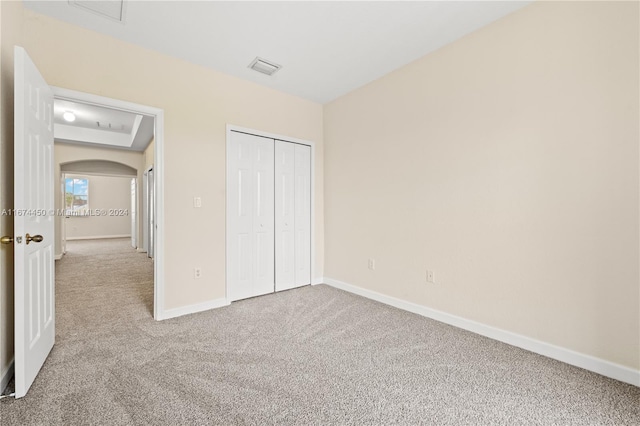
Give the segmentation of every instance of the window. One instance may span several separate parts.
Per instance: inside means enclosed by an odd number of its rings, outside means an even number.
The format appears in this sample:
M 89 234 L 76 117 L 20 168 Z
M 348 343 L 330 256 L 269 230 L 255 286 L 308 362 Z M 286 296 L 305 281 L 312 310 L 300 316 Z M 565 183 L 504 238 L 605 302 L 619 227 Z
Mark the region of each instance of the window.
M 89 211 L 88 194 L 88 179 L 84 178 L 65 178 L 65 209 L 68 215 L 81 215 Z

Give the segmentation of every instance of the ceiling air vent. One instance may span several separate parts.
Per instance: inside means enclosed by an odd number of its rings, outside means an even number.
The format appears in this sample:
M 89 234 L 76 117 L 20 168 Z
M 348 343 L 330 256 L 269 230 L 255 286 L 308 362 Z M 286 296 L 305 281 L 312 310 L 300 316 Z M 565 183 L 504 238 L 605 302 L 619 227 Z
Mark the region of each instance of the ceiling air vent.
M 119 22 L 124 22 L 124 0 L 68 0 L 69 4 L 80 8 L 109 19 Z
M 258 57 L 256 57 L 251 63 L 248 67 L 256 71 L 270 76 L 279 70 L 282 66 Z

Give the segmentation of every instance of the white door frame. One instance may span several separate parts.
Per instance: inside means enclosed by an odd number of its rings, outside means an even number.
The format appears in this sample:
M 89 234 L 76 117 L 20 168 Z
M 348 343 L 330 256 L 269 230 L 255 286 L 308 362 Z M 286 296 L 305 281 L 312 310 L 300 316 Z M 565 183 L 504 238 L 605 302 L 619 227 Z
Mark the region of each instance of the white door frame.
M 143 171 L 142 180 L 142 213 L 141 217 L 142 235 L 142 242 L 140 251 L 148 254 L 149 242 L 149 199 L 148 176 L 149 172 L 153 169 L 153 164 Z
M 227 251 L 228 244 L 226 240 L 228 237 L 227 232 L 229 228 L 230 209 L 229 198 L 229 193 L 227 185 L 229 181 L 229 158 L 231 138 L 231 132 L 234 131 L 278 140 L 310 146 L 311 148 L 311 232 L 310 240 L 311 260 L 311 285 L 315 284 L 319 281 L 315 279 L 315 261 L 316 257 L 315 252 L 315 142 L 309 141 L 287 136 L 280 135 L 262 131 L 231 124 L 226 124 L 226 161 L 225 165 L 226 169 L 225 198 L 226 223 L 225 228 L 225 297 L 228 301 L 229 296 L 228 281 L 226 266 L 229 255 Z
M 138 179 L 138 177 L 131 178 L 131 210 L 130 208 L 131 216 L 131 243 L 133 248 L 137 249 L 138 245 L 139 223 L 138 218 L 139 214 L 139 202 Z
M 147 208 L 147 238 L 146 245 L 148 257 L 154 259 L 155 257 L 156 243 L 155 239 L 156 235 L 156 218 L 154 208 Z M 153 207 L 155 204 L 155 172 L 153 166 L 148 169 L 146 176 L 147 178 L 147 206 Z
M 155 247 L 154 270 L 154 319 L 161 320 L 165 318 L 164 301 L 165 289 L 164 252 L 164 109 L 114 99 L 92 94 L 51 86 L 55 99 L 72 101 L 110 108 L 133 113 L 149 115 L 155 117 L 154 138 L 155 136 L 154 148 L 155 206 Z
M 56 256 L 55 255 L 55 260 L 60 260 L 66 253 L 66 220 L 67 218 L 66 213 L 61 217 L 60 231 L 61 233 L 61 254 Z M 65 195 L 66 185 L 65 187 L 66 179 L 66 172 L 61 171 L 60 176 L 60 180 L 59 185 L 61 185 L 61 193 L 62 199 L 61 206 L 63 210 L 67 210 L 65 208 L 66 203 L 65 199 Z M 55 145 L 55 134 L 54 136 L 54 147 Z

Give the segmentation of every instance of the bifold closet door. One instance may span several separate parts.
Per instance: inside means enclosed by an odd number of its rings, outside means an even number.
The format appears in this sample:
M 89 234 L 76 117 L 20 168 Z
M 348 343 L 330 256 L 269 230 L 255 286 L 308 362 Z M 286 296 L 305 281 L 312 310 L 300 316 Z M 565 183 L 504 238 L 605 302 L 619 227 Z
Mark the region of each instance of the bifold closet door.
M 274 292 L 274 143 L 272 139 L 231 131 L 231 142 L 229 146 L 229 161 L 227 174 L 228 206 L 227 262 L 228 298 L 232 301 Z
M 311 283 L 311 147 L 306 145 L 295 144 L 295 199 L 294 203 L 295 245 L 295 286 L 303 286 Z
M 295 287 L 295 242 L 294 227 L 295 175 L 295 144 L 275 140 L 275 236 L 275 262 L 276 272 L 275 287 L 276 291 L 285 290 Z
M 311 223 L 310 208 L 310 146 L 275 140 L 275 290 L 279 291 L 310 284 L 310 227 Z

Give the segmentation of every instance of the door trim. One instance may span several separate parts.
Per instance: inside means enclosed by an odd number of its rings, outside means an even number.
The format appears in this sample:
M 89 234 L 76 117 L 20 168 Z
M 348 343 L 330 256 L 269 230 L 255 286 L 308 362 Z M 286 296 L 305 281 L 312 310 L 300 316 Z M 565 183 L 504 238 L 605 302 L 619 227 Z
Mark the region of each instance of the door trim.
M 226 266 L 229 257 L 227 240 L 228 236 L 227 234 L 229 227 L 229 193 L 228 189 L 229 175 L 229 156 L 232 131 L 293 143 L 310 146 L 311 148 L 311 177 L 310 181 L 311 187 L 311 225 L 310 246 L 311 263 L 310 284 L 316 284 L 315 271 L 315 262 L 316 258 L 315 247 L 315 175 L 315 142 L 301 139 L 262 131 L 231 124 L 226 124 L 226 131 L 225 174 L 225 298 L 229 300 L 228 279 Z
M 50 86 L 56 99 L 80 102 L 117 109 L 123 111 L 154 116 L 154 150 L 155 204 L 155 227 L 155 245 L 156 251 L 154 261 L 154 320 L 162 320 L 166 318 L 164 306 L 165 295 L 164 238 L 164 122 L 164 109 L 124 101 L 88 93 Z
M 60 230 L 61 236 L 61 251 L 60 255 L 55 255 L 54 259 L 59 261 L 66 253 L 66 215 L 62 215 Z M 65 205 L 65 192 L 66 172 L 61 171 L 60 176 L 60 182 L 58 183 L 61 187 L 61 193 L 62 199 L 60 205 L 63 206 Z M 54 148 L 55 146 L 55 134 L 54 136 Z M 54 233 L 54 240 L 55 238 L 55 231 Z M 55 229 L 55 223 L 54 225 L 54 231 Z M 53 253 L 55 254 L 55 249 Z
M 153 169 L 153 164 L 144 170 L 142 176 L 142 200 L 143 202 L 141 214 L 142 230 L 143 228 L 142 237 L 142 247 L 137 249 L 140 252 L 148 254 L 149 243 L 149 228 L 148 224 L 149 220 L 149 199 L 148 176 L 149 172 Z
M 139 193 L 138 189 L 139 183 L 137 177 L 132 177 L 130 183 L 130 189 L 131 193 L 130 195 L 132 200 L 131 205 L 131 211 L 136 213 L 131 215 L 131 243 L 133 248 L 137 249 L 138 245 L 138 241 L 139 225 L 138 217 L 140 216 L 139 207 Z

